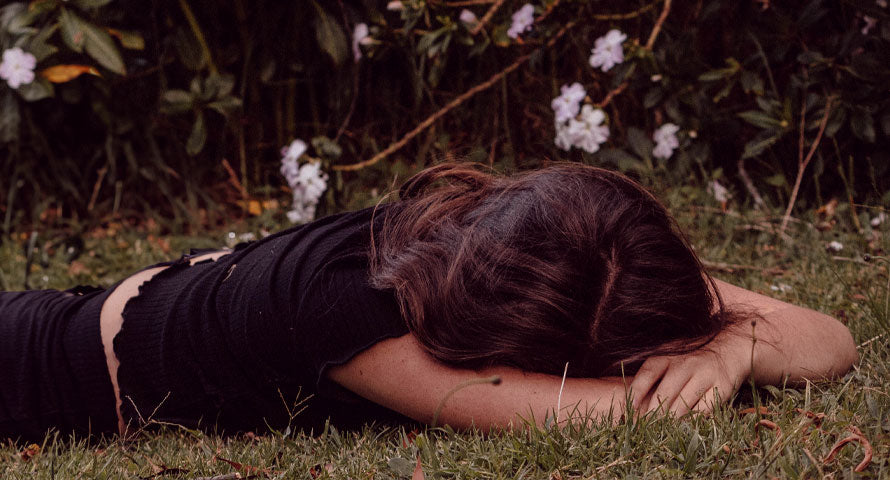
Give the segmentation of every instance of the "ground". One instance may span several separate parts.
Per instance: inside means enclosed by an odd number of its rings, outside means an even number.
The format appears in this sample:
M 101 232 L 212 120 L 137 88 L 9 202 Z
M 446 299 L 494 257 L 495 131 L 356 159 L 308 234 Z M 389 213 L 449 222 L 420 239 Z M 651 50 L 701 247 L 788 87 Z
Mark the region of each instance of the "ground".
M 837 382 L 810 384 L 803 388 L 744 389 L 733 403 L 717 410 L 713 415 L 673 419 L 651 417 L 610 425 L 557 429 L 533 429 L 501 434 L 458 433 L 446 428 L 419 431 L 370 426 L 359 432 L 328 429 L 315 436 L 290 431 L 227 437 L 173 427 L 161 433 L 144 434 L 129 444 L 114 438 L 92 444 L 54 434 L 35 446 L 11 443 L 0 448 L 0 478 L 178 478 L 254 476 L 261 478 L 411 478 L 418 456 L 426 478 L 519 478 L 706 477 L 853 478 L 858 465 L 870 477 L 890 478 L 890 338 L 888 263 L 879 256 L 890 250 L 889 225 L 869 227 L 869 213 L 827 208 L 792 219 L 784 237 L 778 234 L 779 209 L 766 213 L 717 205 L 702 192 L 692 196 L 687 189 L 662 194 L 712 274 L 723 280 L 834 315 L 849 326 L 859 347 L 860 363 Z M 69 264 L 62 236 L 42 235 L 55 240 L 55 247 L 33 255 L 29 281 L 32 288 L 67 288 L 77 284 L 109 285 L 125 274 L 150 263 L 175 257 L 189 247 L 218 247 L 259 226 L 240 222 L 229 231 L 186 237 L 162 237 L 112 224 L 86 235 L 81 256 Z M 22 289 L 29 235 L 20 235 L 0 246 L 0 289 Z M 843 246 L 839 252 L 826 248 L 833 240 Z M 843 444 L 834 456 L 832 447 Z

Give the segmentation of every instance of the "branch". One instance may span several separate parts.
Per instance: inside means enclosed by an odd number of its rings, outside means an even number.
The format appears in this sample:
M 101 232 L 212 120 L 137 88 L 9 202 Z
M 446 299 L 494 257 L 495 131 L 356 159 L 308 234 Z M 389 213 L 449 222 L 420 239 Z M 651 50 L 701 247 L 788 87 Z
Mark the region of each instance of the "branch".
M 484 27 L 491 19 L 497 11 L 505 2 L 505 0 L 497 0 L 488 10 L 483 17 L 470 33 L 473 37 L 480 32 Z
M 784 233 L 797 197 L 802 180 L 803 174 L 809 162 L 810 162 L 818 147 L 824 134 L 831 111 L 834 95 L 827 97 L 822 119 L 821 119 L 817 135 L 810 147 L 809 151 L 803 160 L 799 160 L 797 176 L 792 191 L 779 231 L 780 235 Z M 806 128 L 802 118 L 801 129 Z M 803 142 L 800 143 L 801 148 L 800 152 L 802 155 L 803 147 Z M 805 97 L 802 101 L 806 101 Z
M 419 134 L 428 128 L 439 119 L 477 94 L 489 88 L 527 62 L 539 48 L 518 58 L 511 64 L 503 70 L 495 74 L 487 80 L 477 85 L 454 99 L 427 118 L 406 134 L 398 141 L 391 144 L 385 149 L 367 160 L 347 165 L 333 165 L 332 169 L 338 171 L 355 171 L 377 163 L 400 149 Z M 565 33 L 575 26 L 578 22 L 569 22 L 552 38 L 542 48 L 552 47 Z

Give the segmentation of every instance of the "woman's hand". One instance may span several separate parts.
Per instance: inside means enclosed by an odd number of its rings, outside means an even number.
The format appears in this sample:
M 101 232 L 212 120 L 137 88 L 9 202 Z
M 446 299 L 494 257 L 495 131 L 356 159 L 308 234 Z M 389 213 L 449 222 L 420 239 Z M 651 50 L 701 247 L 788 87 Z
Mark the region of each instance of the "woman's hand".
M 710 412 L 718 402 L 727 402 L 750 374 L 751 342 L 730 332 L 725 332 L 705 347 L 685 355 L 649 357 L 642 365 L 630 386 L 634 409 L 639 415 L 658 410 L 680 416 L 692 411 Z

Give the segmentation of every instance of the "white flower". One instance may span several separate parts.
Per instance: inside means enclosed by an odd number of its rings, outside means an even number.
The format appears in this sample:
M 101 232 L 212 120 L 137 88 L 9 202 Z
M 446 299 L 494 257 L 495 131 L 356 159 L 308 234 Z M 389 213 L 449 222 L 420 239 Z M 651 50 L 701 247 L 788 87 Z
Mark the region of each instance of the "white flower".
M 844 248 L 843 244 L 838 241 L 832 241 L 827 245 L 827 249 L 828 249 L 835 252 L 840 252 Z
M 580 148 L 589 153 L 594 153 L 599 150 L 600 146 L 607 141 L 610 133 L 608 126 L 603 124 L 605 120 L 604 112 L 589 105 L 584 105 L 578 118 L 570 118 L 568 123 L 556 122 L 556 130 L 557 134 L 554 140 L 555 145 L 564 150 L 568 150 L 572 147 Z
M 459 19 L 467 28 L 473 28 L 478 25 L 479 21 L 477 16 L 471 11 L 467 9 L 464 9 L 460 12 Z
M 303 155 L 307 149 L 307 145 L 304 141 L 299 139 L 295 139 L 289 146 L 283 147 L 281 152 L 282 156 L 286 159 L 291 159 L 295 161 L 299 159 Z
M 580 108 L 580 103 L 586 96 L 586 92 L 581 84 L 576 82 L 570 85 L 563 85 L 561 88 L 561 95 L 552 100 L 551 106 L 555 113 L 556 118 L 556 122 L 562 123 L 578 115 Z
M 776 285 L 771 285 L 770 288 L 772 291 L 776 291 L 784 293 L 791 291 L 794 288 L 790 285 L 785 283 L 779 283 Z
M 653 150 L 653 156 L 657 158 L 666 159 L 670 158 L 677 147 L 679 147 L 679 141 L 676 134 L 680 130 L 677 125 L 670 123 L 665 123 L 653 132 L 653 138 L 656 144 Z
M 567 151 L 570 150 L 574 143 L 569 133 L 568 123 L 564 123 L 556 122 L 556 136 L 554 140 L 555 145 L 559 148 Z
M 518 38 L 523 33 L 531 29 L 531 27 L 534 22 L 534 7 L 530 4 L 525 4 L 520 9 L 513 13 L 511 25 L 507 32 L 507 36 L 514 39 Z
M 397 1 L 389 1 L 386 7 L 388 11 L 400 11 L 404 9 L 404 7 L 403 2 L 395 0 Z
M 603 36 L 595 40 L 595 45 L 591 52 L 593 52 L 589 59 L 590 65 L 594 68 L 600 68 L 605 72 L 624 61 L 624 55 L 622 43 L 627 39 L 627 35 L 616 29 L 612 29 Z
M 887 219 L 887 215 L 883 212 L 881 212 L 875 217 L 871 219 L 870 223 L 872 227 L 877 227 L 881 225 Z
M 715 199 L 722 204 L 726 203 L 732 196 L 728 189 L 721 184 L 715 179 L 711 181 L 708 185 L 707 190 L 712 194 Z
M 31 53 L 25 52 L 20 48 L 16 47 L 4 51 L 2 57 L 2 63 L 0 63 L 0 77 L 7 82 L 10 88 L 16 89 L 22 85 L 30 84 L 35 79 L 34 69 L 36 65 L 36 58 Z
M 355 61 L 358 62 L 362 57 L 362 53 L 360 45 L 368 45 L 373 41 L 369 35 L 369 29 L 366 23 L 359 23 L 354 27 L 352 43 L 352 48 Z
M 282 148 L 282 164 L 280 169 L 293 193 L 292 209 L 286 213 L 291 223 L 304 223 L 314 219 L 316 207 L 322 195 L 327 188 L 328 175 L 322 171 L 320 163 L 311 161 L 300 165 L 299 158 L 305 153 L 307 146 L 302 140 L 296 139 L 289 146 Z

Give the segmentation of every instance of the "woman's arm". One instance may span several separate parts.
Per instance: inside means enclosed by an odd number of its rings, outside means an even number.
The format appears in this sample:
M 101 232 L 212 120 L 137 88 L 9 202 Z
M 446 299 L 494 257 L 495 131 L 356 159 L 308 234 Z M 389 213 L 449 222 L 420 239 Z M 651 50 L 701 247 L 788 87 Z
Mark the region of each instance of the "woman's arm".
M 564 419 L 576 412 L 596 418 L 608 416 L 611 409 L 615 418 L 622 416 L 625 403 L 625 384 L 620 378 L 594 379 L 566 378 L 561 400 L 559 394 L 562 377 L 525 372 L 513 368 L 499 367 L 476 371 L 449 367 L 429 356 L 409 333 L 401 337 L 385 340 L 360 353 L 345 364 L 330 369 L 327 377 L 365 398 L 422 422 L 431 423 L 440 402 L 454 387 L 466 381 L 498 375 L 501 380 L 500 385 L 474 384 L 461 389 L 451 396 L 440 413 L 438 422 L 457 428 L 475 427 L 485 430 L 522 426 L 524 421 L 534 421 L 540 425 L 560 407 L 560 418 Z
M 704 348 L 686 355 L 653 357 L 644 362 L 631 385 L 635 399 L 634 404 L 639 411 L 646 412 L 661 408 L 680 415 L 692 409 L 706 411 L 711 409 L 718 397 L 723 401 L 728 400 L 742 383 L 752 377 L 756 384 L 764 385 L 799 384 L 807 380 L 823 380 L 836 377 L 848 371 L 858 358 L 855 344 L 848 329 L 834 318 L 816 311 L 789 304 L 718 280 L 717 287 L 727 307 L 732 310 L 752 312 L 756 325 L 746 321 L 725 331 Z M 644 396 L 649 397 L 646 401 L 640 400 Z

